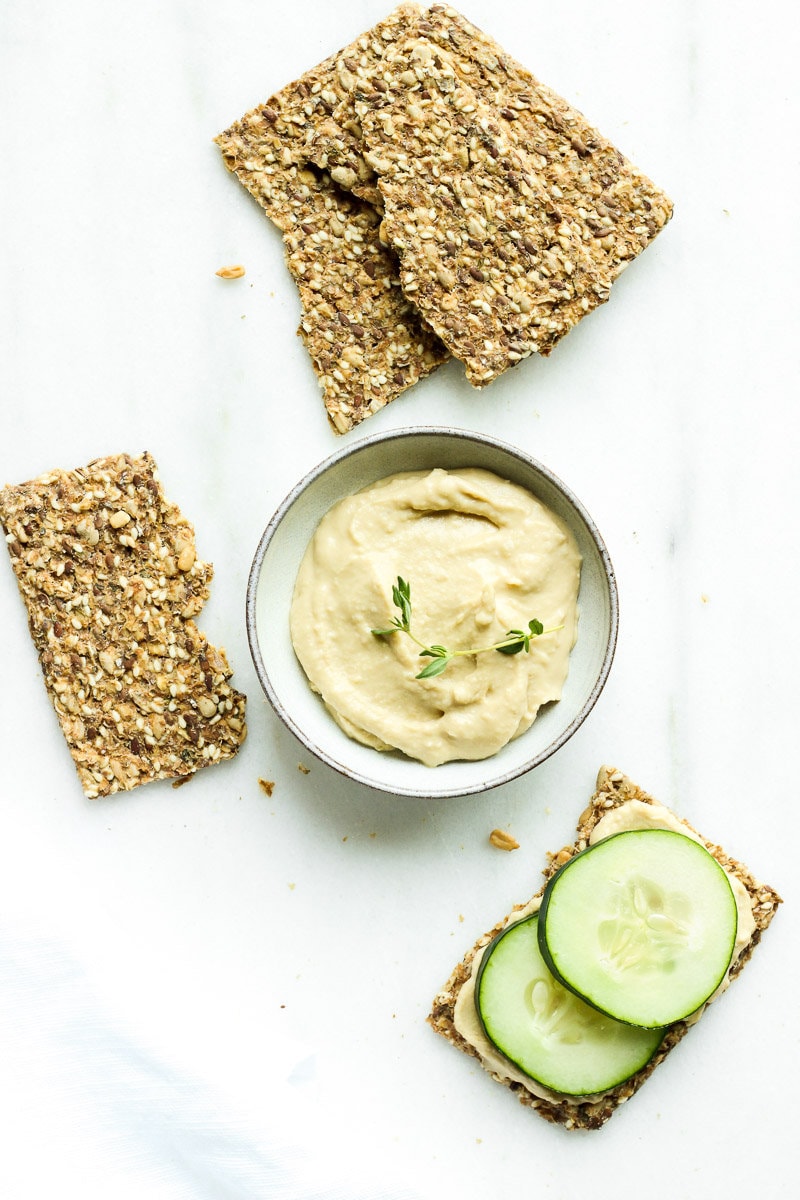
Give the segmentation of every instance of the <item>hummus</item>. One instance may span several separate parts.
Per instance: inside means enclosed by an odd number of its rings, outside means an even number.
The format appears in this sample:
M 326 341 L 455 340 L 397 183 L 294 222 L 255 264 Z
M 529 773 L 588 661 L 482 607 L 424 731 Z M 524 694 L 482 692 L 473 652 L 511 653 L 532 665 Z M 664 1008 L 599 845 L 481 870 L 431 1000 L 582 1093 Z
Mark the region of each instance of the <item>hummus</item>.
M 502 1080 L 519 1083 L 538 1098 L 578 1104 L 602 1098 L 605 1093 L 589 1096 L 577 1096 L 555 1093 L 524 1073 L 501 1054 L 485 1035 L 475 1005 L 475 983 L 479 966 L 491 942 L 475 954 L 470 975 L 460 990 L 455 1006 L 454 1023 L 456 1030 L 478 1053 L 484 1066 Z M 589 838 L 590 845 L 622 831 L 654 828 L 674 830 L 704 845 L 701 838 L 688 828 L 669 810 L 660 805 L 630 801 L 612 810 L 598 822 Z M 693 1024 L 699 1019 L 708 1004 L 727 988 L 730 978 L 730 969 L 751 940 L 755 927 L 750 896 L 739 879 L 727 872 L 737 906 L 737 933 L 730 965 L 722 982 L 705 1004 L 687 1019 L 687 1024 Z M 506 924 L 513 924 L 538 911 L 541 903 L 541 896 L 537 896 L 509 917 Z
M 333 717 L 349 736 L 378 750 L 396 749 L 432 767 L 456 759 L 483 760 L 530 727 L 542 705 L 560 698 L 577 632 L 577 604 L 581 559 L 573 536 L 561 521 L 526 490 L 487 471 L 473 468 L 452 471 L 439 469 L 393 475 L 336 504 L 323 518 L 303 558 L 296 582 L 290 618 L 293 647 L 313 689 L 320 694 Z M 508 655 L 492 651 L 453 659 L 441 675 L 421 680 L 415 677 L 429 661 L 403 631 L 379 638 L 371 630 L 387 628 L 398 611 L 392 604 L 392 589 L 399 575 L 411 584 L 413 634 L 426 645 L 437 644 L 452 650 L 492 645 L 534 618 L 555 631 L 532 640 L 529 651 Z

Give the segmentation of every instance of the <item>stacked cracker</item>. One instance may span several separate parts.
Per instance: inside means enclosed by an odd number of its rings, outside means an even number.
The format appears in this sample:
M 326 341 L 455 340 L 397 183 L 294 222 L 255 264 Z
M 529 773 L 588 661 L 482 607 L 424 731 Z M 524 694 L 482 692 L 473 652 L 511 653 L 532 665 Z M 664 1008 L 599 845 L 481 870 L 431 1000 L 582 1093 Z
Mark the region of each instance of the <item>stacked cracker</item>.
M 655 1055 L 640 1071 L 599 1098 L 571 1098 L 550 1094 L 549 1098 L 536 1095 L 521 1083 L 492 1071 L 492 1067 L 484 1064 L 496 1080 L 517 1094 L 520 1102 L 535 1109 L 544 1119 L 571 1129 L 598 1129 L 637 1091 L 669 1053 L 687 1033 L 694 1021 L 689 1017 L 668 1027 L 663 1041 Z M 618 770 L 605 766 L 599 770 L 596 791 L 578 821 L 576 841 L 549 856 L 550 862 L 544 873 L 545 883 L 564 863 L 587 847 L 593 830 L 608 812 L 632 801 L 648 805 L 658 804 L 656 800 Z M 772 887 L 759 881 L 746 866 L 727 855 L 721 847 L 699 835 L 687 821 L 683 820 L 687 833 L 696 837 L 728 873 L 742 884 L 749 898 L 754 926 L 749 940 L 729 968 L 728 979 L 734 979 L 747 963 L 781 903 L 781 898 Z M 478 1049 L 462 1036 L 456 1026 L 455 1013 L 460 992 L 471 977 L 475 958 L 527 905 L 520 904 L 479 939 L 453 971 L 434 1001 L 428 1020 L 434 1030 L 459 1049 L 483 1062 Z M 537 899 L 543 894 L 544 886 L 536 894 Z
M 303 311 L 300 329 L 318 374 L 330 420 L 343 433 L 453 355 L 464 362 L 469 383 L 480 388 L 534 351 L 546 355 L 581 318 L 607 299 L 613 278 L 648 245 L 671 216 L 671 202 L 572 107 L 549 90 L 453 8 L 404 4 L 378 25 L 239 120 L 216 139 L 227 164 L 283 233 L 288 266 L 299 287 Z
M 224 650 L 211 646 L 193 622 L 208 597 L 213 567 L 197 558 L 193 528 L 177 507 L 164 497 L 153 458 L 146 453 L 138 457 L 120 455 L 95 460 L 82 469 L 52 471 L 32 481 L 0 490 L 0 518 L 49 694 L 87 797 L 94 798 L 163 778 L 182 779 L 237 752 L 245 736 L 245 697 L 227 684 L 231 673 Z

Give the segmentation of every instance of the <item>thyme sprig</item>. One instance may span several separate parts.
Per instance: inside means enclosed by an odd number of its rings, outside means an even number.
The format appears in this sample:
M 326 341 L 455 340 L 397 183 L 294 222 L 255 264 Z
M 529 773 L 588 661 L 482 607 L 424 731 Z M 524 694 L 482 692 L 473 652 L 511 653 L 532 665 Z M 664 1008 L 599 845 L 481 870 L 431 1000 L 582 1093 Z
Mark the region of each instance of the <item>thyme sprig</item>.
M 416 636 L 411 628 L 412 616 L 411 587 L 409 582 L 398 576 L 396 584 L 392 588 L 393 605 L 399 609 L 399 615 L 393 618 L 389 627 L 381 629 L 372 629 L 371 633 L 376 637 L 387 637 L 399 632 L 405 633 L 420 649 L 420 656 L 432 659 L 414 678 L 421 679 L 431 678 L 440 675 L 454 658 L 470 656 L 491 651 L 512 655 L 522 652 L 530 652 L 531 644 L 535 638 L 559 631 L 563 626 L 545 630 L 543 623 L 536 618 L 529 620 L 527 630 L 517 629 L 509 630 L 503 639 L 490 645 L 453 650 L 438 644 L 427 645 Z

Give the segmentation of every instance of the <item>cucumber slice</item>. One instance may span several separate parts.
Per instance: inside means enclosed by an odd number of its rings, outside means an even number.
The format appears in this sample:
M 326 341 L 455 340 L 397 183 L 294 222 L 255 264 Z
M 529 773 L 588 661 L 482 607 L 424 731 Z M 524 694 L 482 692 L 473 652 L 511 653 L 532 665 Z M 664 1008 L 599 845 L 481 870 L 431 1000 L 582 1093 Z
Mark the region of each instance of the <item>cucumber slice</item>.
M 475 998 L 477 1013 L 486 1036 L 501 1053 L 529 1077 L 555 1092 L 577 1096 L 604 1093 L 631 1076 L 650 1060 L 662 1041 L 663 1031 L 637 1028 L 615 1021 L 582 1002 L 554 979 L 540 956 L 537 933 L 538 913 L 507 927 L 488 947 L 476 977 Z
M 730 963 L 737 931 L 737 907 L 728 876 L 706 848 L 677 831 L 651 829 L 620 832 L 595 844 L 568 861 L 547 885 L 541 905 L 538 935 L 541 954 L 552 973 L 568 988 L 594 1007 L 618 1020 L 642 1027 L 663 1027 L 694 1013 L 720 985 Z

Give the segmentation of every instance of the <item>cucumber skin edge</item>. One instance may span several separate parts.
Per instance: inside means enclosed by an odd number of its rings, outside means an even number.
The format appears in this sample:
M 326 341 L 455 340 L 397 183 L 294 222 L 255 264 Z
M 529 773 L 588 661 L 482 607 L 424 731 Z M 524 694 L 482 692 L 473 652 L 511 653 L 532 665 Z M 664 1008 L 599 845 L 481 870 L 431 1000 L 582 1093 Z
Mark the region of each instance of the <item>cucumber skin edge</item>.
M 494 948 L 512 929 L 533 919 L 537 919 L 537 936 L 538 934 L 538 918 L 541 912 L 541 908 L 534 913 L 510 923 L 497 933 L 486 946 L 474 982 L 474 1005 L 480 1026 L 489 1043 L 511 1064 L 534 1082 L 549 1090 L 553 1090 L 548 1084 L 523 1070 L 519 1064 L 509 1057 L 503 1049 L 495 1042 L 486 1025 L 479 1001 L 481 980 Z M 568 1093 L 553 1093 L 567 1095 Z
M 547 882 L 538 912 L 537 937 L 540 953 L 548 969 L 559 983 L 578 998 L 595 1010 L 615 1020 L 619 1019 L 602 1008 L 581 993 L 565 978 L 559 973 L 548 947 L 545 934 L 546 926 L 546 915 L 553 889 L 556 882 L 570 866 L 577 861 L 593 847 L 588 845 L 584 850 L 580 851 L 566 862 L 560 866 Z

